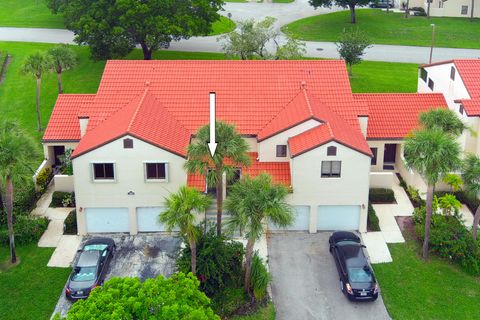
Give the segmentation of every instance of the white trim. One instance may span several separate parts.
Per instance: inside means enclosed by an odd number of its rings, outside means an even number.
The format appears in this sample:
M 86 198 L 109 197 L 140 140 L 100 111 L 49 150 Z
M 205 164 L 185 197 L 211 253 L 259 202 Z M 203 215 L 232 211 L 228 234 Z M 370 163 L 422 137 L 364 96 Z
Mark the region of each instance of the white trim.
M 90 168 L 91 174 L 91 181 L 94 183 L 116 183 L 117 181 L 117 175 L 116 162 L 114 161 L 91 161 L 90 164 L 91 170 Z M 96 164 L 112 164 L 113 166 L 113 172 L 114 178 L 112 179 L 95 179 L 94 165 Z
M 169 162 L 167 161 L 161 161 L 155 160 L 157 161 L 143 161 L 144 181 L 147 183 L 162 183 L 169 182 Z M 148 179 L 147 176 L 147 164 L 164 164 L 165 166 L 165 179 Z

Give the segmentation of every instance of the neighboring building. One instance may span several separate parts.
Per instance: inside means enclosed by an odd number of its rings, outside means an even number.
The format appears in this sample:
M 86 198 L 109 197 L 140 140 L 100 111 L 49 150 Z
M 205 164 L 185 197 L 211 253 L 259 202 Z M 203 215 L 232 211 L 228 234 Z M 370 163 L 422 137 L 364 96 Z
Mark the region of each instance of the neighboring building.
M 460 140 L 463 150 L 471 153 L 480 154 L 480 139 L 477 132 L 480 132 L 480 59 L 457 59 L 421 66 L 419 70 L 418 92 L 423 93 L 427 93 L 434 92 L 443 93 L 450 109 L 454 111 L 472 130 L 464 132 Z
M 465 17 L 470 18 L 472 13 L 472 0 L 431 0 L 430 9 L 430 16 L 441 17 Z M 428 2 L 423 0 L 410 0 L 409 5 L 410 8 L 417 7 L 423 7 L 427 12 Z M 475 5 L 473 11 L 474 9 L 474 18 L 480 18 L 480 5 Z
M 207 191 L 205 177 L 188 174 L 182 169 L 187 157 L 186 149 L 195 132 L 209 121 L 209 92 L 216 92 L 217 119 L 234 124 L 249 144 L 252 167 L 238 169 L 239 176 L 247 174 L 254 176 L 264 171 L 271 174 L 276 182 L 292 188 L 287 201 L 296 209 L 296 220 L 290 230 L 353 230 L 366 231 L 368 199 L 371 171 L 401 171 L 403 167 L 401 144 L 406 134 L 418 126 L 418 113 L 433 108 L 448 108 L 442 94 L 352 94 L 344 61 L 325 60 L 321 61 L 108 61 L 98 91 L 95 95 L 59 95 L 43 139 L 46 159 L 53 165 L 65 148 L 75 149 L 73 153 L 74 185 L 79 233 L 108 232 L 144 232 L 165 230 L 156 218 L 162 209 L 164 198 L 185 184 Z

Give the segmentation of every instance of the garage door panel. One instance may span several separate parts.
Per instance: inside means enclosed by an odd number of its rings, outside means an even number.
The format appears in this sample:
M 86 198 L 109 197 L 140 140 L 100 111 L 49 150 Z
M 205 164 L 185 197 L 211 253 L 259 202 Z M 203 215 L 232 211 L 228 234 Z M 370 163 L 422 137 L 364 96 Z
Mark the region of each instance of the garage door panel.
M 129 212 L 128 208 L 86 208 L 85 211 L 87 230 L 87 232 L 92 233 L 126 232 L 129 232 Z
M 317 213 L 317 230 L 359 230 L 360 210 L 360 206 L 348 205 L 325 205 L 323 206 L 318 206 Z
M 160 213 L 165 211 L 165 207 L 137 207 L 137 212 L 138 232 L 153 232 L 166 231 L 165 226 L 159 222 L 158 217 Z
M 294 221 L 292 225 L 285 228 L 280 228 L 270 223 L 269 225 L 269 229 L 272 230 L 279 230 L 302 231 L 307 231 L 309 230 L 310 218 L 310 206 L 304 206 L 298 205 L 300 206 L 293 206 L 293 210 L 295 217 L 294 216 Z

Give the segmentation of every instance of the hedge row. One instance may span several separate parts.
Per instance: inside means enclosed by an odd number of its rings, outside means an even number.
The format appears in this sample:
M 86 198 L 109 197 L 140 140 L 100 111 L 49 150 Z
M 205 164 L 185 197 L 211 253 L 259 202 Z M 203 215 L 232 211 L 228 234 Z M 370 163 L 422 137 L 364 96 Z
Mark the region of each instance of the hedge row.
M 373 188 L 369 190 L 369 201 L 372 203 L 393 203 L 395 202 L 395 198 L 394 193 L 392 189 Z
M 368 208 L 368 212 L 367 227 L 368 231 L 381 231 L 379 225 L 379 220 L 373 207 L 369 202 Z
M 20 245 L 25 245 L 38 242 L 38 241 L 47 228 L 48 226 L 49 220 L 45 217 L 18 216 L 14 224 L 14 234 L 15 244 Z M 2 226 L 0 230 L 0 244 L 3 245 L 8 246 L 9 242 L 8 233 L 7 227 Z

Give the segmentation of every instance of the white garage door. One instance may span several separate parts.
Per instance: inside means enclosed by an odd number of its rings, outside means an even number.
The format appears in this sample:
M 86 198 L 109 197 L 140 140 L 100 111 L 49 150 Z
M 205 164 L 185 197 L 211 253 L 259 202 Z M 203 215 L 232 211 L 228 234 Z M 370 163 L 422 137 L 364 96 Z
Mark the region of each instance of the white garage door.
M 137 212 L 138 232 L 146 232 L 165 231 L 165 227 L 158 221 L 159 214 L 165 210 L 163 207 L 137 207 Z
M 87 232 L 92 233 L 115 232 L 129 232 L 129 212 L 128 208 L 86 208 L 85 211 L 86 218 Z
M 279 230 L 302 231 L 307 231 L 309 230 L 310 218 L 310 206 L 293 206 L 295 217 L 294 223 L 292 225 L 285 228 L 280 228 L 272 224 L 269 224 L 269 229 L 272 230 Z
M 360 212 L 360 206 L 332 206 L 326 205 L 324 206 L 319 206 L 317 214 L 317 230 L 358 230 L 359 226 Z

